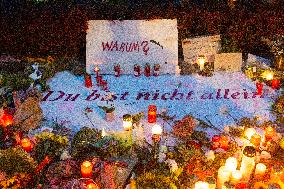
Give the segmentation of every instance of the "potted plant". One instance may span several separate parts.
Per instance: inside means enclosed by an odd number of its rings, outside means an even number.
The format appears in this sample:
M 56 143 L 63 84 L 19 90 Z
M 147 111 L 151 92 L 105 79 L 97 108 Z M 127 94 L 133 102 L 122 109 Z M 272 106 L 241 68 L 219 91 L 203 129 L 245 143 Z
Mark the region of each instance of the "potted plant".
M 111 106 L 99 106 L 99 108 L 101 108 L 105 113 L 105 120 L 108 122 L 110 122 L 114 120 L 115 119 L 115 115 L 114 112 L 115 108 L 112 104 Z

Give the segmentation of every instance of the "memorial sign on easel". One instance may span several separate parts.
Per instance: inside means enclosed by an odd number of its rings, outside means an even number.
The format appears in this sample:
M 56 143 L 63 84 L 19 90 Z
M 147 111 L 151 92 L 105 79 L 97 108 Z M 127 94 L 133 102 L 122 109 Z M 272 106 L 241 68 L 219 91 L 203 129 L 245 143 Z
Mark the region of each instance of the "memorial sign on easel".
M 94 69 L 97 65 L 100 69 L 100 73 L 105 74 L 115 74 L 115 68 L 119 65 L 121 74 L 134 74 L 135 67 L 139 66 L 143 71 L 146 65 L 150 65 L 151 71 L 153 73 L 155 65 L 159 64 L 159 74 L 179 74 L 178 59 L 178 40 L 177 19 L 158 19 L 156 20 L 127 20 L 121 21 L 117 20 L 113 21 L 105 20 L 92 20 L 88 21 L 88 27 L 86 39 L 86 69 L 87 73 L 94 74 Z

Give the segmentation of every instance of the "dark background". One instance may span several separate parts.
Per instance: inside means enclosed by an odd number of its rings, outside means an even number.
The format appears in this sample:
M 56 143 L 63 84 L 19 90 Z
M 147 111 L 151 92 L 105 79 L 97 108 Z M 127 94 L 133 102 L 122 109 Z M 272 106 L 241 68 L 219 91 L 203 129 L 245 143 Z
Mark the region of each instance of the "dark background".
M 261 41 L 261 37 L 266 37 L 271 38 L 277 34 L 284 34 L 284 5 L 283 0 L 272 0 L 268 1 L 254 0 L 238 0 L 234 7 L 226 1 L 222 0 L 188 0 L 180 1 L 176 0 L 172 1 L 162 0 L 144 0 L 140 1 L 134 0 L 114 0 L 106 2 L 90 0 L 73 0 L 68 1 L 58 0 L 33 1 L 13 0 L 1 0 L 0 39 L 0 53 L 18 56 L 29 56 L 44 57 L 48 55 L 55 57 L 69 57 L 84 60 L 85 50 L 85 38 L 87 27 L 87 20 L 94 19 L 105 19 L 109 20 L 122 19 L 144 19 L 167 18 L 178 18 L 178 23 L 179 37 L 180 41 L 185 38 L 201 35 L 222 34 L 223 52 L 233 52 L 240 51 L 245 53 L 248 52 L 266 57 L 272 56 L 269 52 L 269 48 Z M 180 48 L 180 56 L 182 59 L 182 49 Z

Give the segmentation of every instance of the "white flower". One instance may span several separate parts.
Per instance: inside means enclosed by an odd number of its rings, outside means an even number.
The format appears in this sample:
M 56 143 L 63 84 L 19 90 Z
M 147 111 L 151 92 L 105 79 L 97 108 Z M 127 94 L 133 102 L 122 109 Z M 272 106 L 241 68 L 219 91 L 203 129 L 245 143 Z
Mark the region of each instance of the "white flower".
M 161 145 L 160 148 L 160 152 L 165 153 L 167 152 L 167 146 L 163 145 Z
M 158 156 L 158 162 L 160 163 L 164 162 L 166 158 L 166 154 L 164 153 L 159 153 Z
M 229 133 L 230 131 L 230 127 L 229 126 L 225 126 L 224 128 L 224 132 Z
M 169 159 L 168 159 L 164 162 L 167 163 L 169 165 L 171 173 L 172 172 L 174 172 L 178 170 L 178 166 L 175 160 Z
M 205 155 L 207 159 L 208 160 L 212 160 L 213 162 L 215 158 L 215 154 L 213 150 L 210 150 L 206 152 Z
M 40 132 L 50 132 L 50 134 L 53 130 L 53 128 L 47 127 L 42 127 L 41 129 L 40 127 Z
M 28 76 L 34 80 L 37 80 L 41 78 L 42 77 L 42 73 L 38 70 L 39 66 L 38 64 L 33 64 L 32 66 L 34 70 L 34 72 Z
M 62 160 L 66 160 L 71 158 L 71 157 L 68 151 L 66 150 L 64 150 L 61 155 L 60 158 Z

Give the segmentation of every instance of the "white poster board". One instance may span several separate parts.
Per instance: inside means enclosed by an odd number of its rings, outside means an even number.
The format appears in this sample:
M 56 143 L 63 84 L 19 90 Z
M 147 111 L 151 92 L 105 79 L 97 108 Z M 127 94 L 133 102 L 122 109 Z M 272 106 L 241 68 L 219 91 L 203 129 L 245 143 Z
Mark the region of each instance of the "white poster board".
M 217 54 L 215 58 L 214 69 L 216 71 L 222 71 L 237 72 L 241 71 L 242 65 L 242 53 L 220 53 L 222 54 Z
M 220 50 L 221 48 L 221 40 L 220 35 L 215 35 L 213 36 L 208 36 L 192 38 L 189 38 L 182 41 L 182 46 L 183 50 L 184 60 L 187 63 L 193 64 L 196 63 L 196 60 L 199 55 L 203 55 L 206 57 L 206 61 L 210 62 L 214 62 L 215 56 Z
M 164 74 L 168 73 L 173 74 L 179 73 L 178 62 L 178 40 L 177 19 L 158 19 L 156 20 L 125 20 L 121 21 L 117 20 L 113 21 L 105 20 L 92 20 L 88 21 L 88 27 L 86 39 L 86 72 L 93 74 L 94 67 L 97 66 L 100 68 L 100 73 L 105 74 L 114 74 L 114 65 L 119 64 L 121 68 L 121 74 L 133 74 L 133 68 L 135 64 L 140 64 L 142 71 L 147 62 L 153 69 L 154 64 L 160 64 L 160 73 Z

